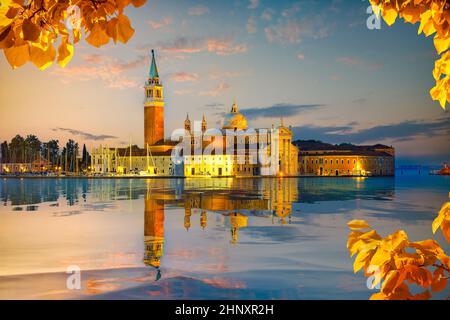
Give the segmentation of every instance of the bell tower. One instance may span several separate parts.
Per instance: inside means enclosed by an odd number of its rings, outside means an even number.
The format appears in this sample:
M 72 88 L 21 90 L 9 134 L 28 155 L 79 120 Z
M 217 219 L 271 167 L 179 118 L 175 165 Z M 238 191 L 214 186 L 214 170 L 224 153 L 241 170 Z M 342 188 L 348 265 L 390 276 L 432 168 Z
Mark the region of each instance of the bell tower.
M 152 58 L 149 75 L 148 79 L 145 84 L 144 115 L 144 147 L 153 145 L 160 140 L 164 139 L 164 110 L 163 87 L 159 77 L 154 54 L 154 50 L 151 50 Z
M 187 114 L 184 124 L 184 127 L 186 131 L 190 134 L 191 134 L 191 122 L 189 118 L 189 115 Z

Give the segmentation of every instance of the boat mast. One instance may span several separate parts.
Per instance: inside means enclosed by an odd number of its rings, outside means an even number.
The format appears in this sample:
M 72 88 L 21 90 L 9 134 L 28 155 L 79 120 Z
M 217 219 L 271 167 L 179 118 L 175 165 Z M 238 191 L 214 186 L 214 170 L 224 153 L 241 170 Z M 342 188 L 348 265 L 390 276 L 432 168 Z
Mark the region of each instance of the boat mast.
M 130 149 L 129 156 L 129 170 L 131 173 L 132 167 L 131 169 L 132 165 L 132 152 L 131 147 L 132 149 L 131 142 L 131 137 L 130 135 L 129 142 L 129 151 Z

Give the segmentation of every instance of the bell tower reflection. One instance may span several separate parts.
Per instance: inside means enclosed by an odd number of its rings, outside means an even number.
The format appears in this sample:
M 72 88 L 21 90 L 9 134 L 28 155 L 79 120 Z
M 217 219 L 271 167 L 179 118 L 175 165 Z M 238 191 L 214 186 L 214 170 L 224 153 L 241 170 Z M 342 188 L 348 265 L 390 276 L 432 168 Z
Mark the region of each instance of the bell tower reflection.
M 164 236 L 164 200 L 156 199 L 147 194 L 145 201 L 144 234 L 145 253 L 144 258 L 144 264 L 155 268 L 158 270 L 157 279 L 158 280 L 160 276 L 159 269 L 161 261 L 161 257 L 163 256 Z
M 191 220 L 192 211 L 191 207 L 187 205 L 187 201 L 185 204 L 185 211 L 184 222 L 184 226 L 187 231 L 189 231 L 190 226 L 191 228 L 191 223 L 190 218 Z
M 200 225 L 203 230 L 207 227 L 207 212 L 204 210 L 202 210 L 200 217 Z
M 230 221 L 231 231 L 231 236 L 232 238 L 231 243 L 235 245 L 238 241 L 238 237 L 239 229 L 247 227 L 248 223 L 248 217 L 239 213 L 235 212 L 234 213 L 226 214 L 224 215 L 229 217 Z

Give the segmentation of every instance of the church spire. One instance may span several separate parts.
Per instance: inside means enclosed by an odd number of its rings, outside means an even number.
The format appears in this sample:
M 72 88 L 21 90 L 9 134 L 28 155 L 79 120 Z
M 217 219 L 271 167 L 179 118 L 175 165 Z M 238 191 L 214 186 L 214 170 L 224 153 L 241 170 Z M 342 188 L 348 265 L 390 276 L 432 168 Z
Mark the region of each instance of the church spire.
M 184 122 L 184 124 L 185 130 L 189 132 L 190 134 L 191 132 L 191 122 L 189 118 L 189 114 L 188 113 Z
M 234 101 L 233 105 L 232 106 L 231 113 L 237 113 L 239 112 L 238 109 L 236 102 Z
M 155 57 L 153 48 L 151 51 L 152 55 L 152 60 L 149 75 L 150 78 L 159 78 L 158 70 L 157 69 Z
M 201 127 L 202 133 L 206 133 L 205 132 L 207 129 L 207 124 L 206 119 L 204 113 L 203 115 Z

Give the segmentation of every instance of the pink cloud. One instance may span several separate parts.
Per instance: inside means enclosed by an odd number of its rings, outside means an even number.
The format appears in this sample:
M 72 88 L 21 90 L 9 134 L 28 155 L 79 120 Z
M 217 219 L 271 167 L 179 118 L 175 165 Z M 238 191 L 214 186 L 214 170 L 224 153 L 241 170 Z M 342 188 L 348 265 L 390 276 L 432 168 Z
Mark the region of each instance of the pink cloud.
M 297 44 L 301 42 L 303 38 L 311 38 L 315 39 L 327 37 L 331 32 L 334 26 L 324 23 L 326 21 L 325 17 L 321 15 L 316 15 L 318 16 L 309 17 L 302 19 L 290 19 L 282 20 L 277 23 L 267 27 L 264 29 L 267 40 L 271 43 L 279 43 L 283 45 L 292 44 Z
M 298 53 L 297 55 L 297 59 L 302 60 L 304 60 L 305 59 L 305 55 L 302 53 Z
M 246 29 L 249 34 L 252 34 L 257 32 L 257 23 L 255 17 L 251 16 L 250 16 L 247 21 Z
M 199 75 L 196 73 L 183 72 L 179 72 L 177 73 L 176 73 L 169 75 L 169 79 L 175 82 L 183 82 L 196 81 L 199 79 Z
M 167 42 L 161 42 L 155 46 L 157 49 L 165 53 L 178 54 L 188 54 L 204 52 L 209 52 L 224 56 L 229 55 L 248 52 L 247 46 L 244 44 L 238 44 L 231 38 L 222 39 L 216 38 L 191 38 L 181 37 Z M 140 48 L 144 50 L 148 48 Z
M 173 18 L 171 17 L 165 17 L 160 21 L 155 21 L 151 20 L 147 21 L 151 28 L 157 30 L 157 29 L 161 29 L 168 26 L 172 24 L 173 20 Z
M 220 83 L 208 90 L 200 91 L 195 91 L 191 89 L 182 89 L 174 90 L 174 94 L 179 95 L 201 96 L 203 96 L 216 97 L 221 95 L 232 87 L 229 84 L 225 83 L 221 82 L 223 83 Z
M 218 79 L 229 78 L 234 78 L 239 77 L 243 75 L 243 73 L 238 71 L 222 71 L 214 70 L 209 72 L 209 78 L 214 80 Z
M 208 8 L 204 6 L 196 6 L 198 7 L 193 7 L 189 8 L 188 13 L 189 15 L 194 16 L 198 16 L 203 15 L 209 12 L 209 8 Z
M 209 90 L 200 92 L 198 95 L 201 96 L 207 96 L 216 97 L 223 94 L 226 91 L 232 87 L 229 84 L 225 83 L 221 83 Z
M 177 95 L 191 95 L 193 91 L 189 89 L 180 89 L 178 90 L 174 90 L 174 94 Z
M 366 62 L 357 57 L 348 56 L 344 56 L 342 57 L 337 57 L 336 61 L 341 64 L 354 67 L 358 67 L 365 68 L 373 70 L 379 69 L 384 67 L 384 64 L 380 63 Z
M 274 14 L 274 10 L 269 8 L 265 9 L 261 14 L 261 19 L 267 21 L 271 21 Z
M 346 57 L 341 57 L 337 58 L 337 61 L 340 63 L 345 65 L 356 66 L 363 64 L 362 60 L 359 60 L 361 59 L 355 57 L 345 56 Z
M 140 56 L 133 60 L 127 61 L 126 62 L 107 56 L 95 54 L 82 56 L 83 64 L 64 68 L 57 68 L 51 71 L 56 76 L 64 83 L 70 83 L 76 81 L 84 81 L 101 80 L 110 88 L 124 89 L 127 88 L 135 88 L 139 86 L 139 84 L 137 80 L 127 75 L 125 71 L 144 65 L 147 58 L 144 56 Z
M 330 78 L 330 80 L 335 81 L 340 81 L 342 79 L 341 76 L 337 75 L 331 75 Z
M 249 2 L 248 9 L 254 9 L 258 8 L 258 7 L 260 3 L 260 1 L 258 0 L 250 0 Z
M 235 44 L 233 40 L 229 39 L 225 40 L 222 40 L 214 38 L 209 38 L 206 43 L 207 47 L 207 51 L 216 53 L 218 55 L 230 55 L 238 53 L 244 53 L 248 51 L 247 46 L 244 44 Z

